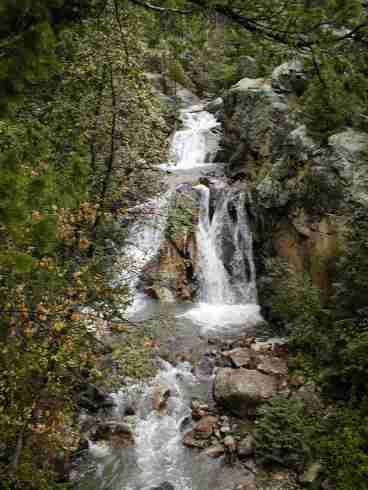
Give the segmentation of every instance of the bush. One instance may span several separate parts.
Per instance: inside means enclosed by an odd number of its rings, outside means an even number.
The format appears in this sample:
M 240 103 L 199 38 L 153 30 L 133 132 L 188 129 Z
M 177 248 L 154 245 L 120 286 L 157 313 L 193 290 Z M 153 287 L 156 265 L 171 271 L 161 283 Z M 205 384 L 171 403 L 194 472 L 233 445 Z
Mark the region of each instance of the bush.
M 329 417 L 325 425 L 324 434 L 318 442 L 318 452 L 325 465 L 326 474 L 330 480 L 335 482 L 337 490 L 365 490 L 368 486 L 368 468 L 367 421 L 366 408 L 360 411 L 348 409 L 343 409 L 338 411 L 335 415 Z
M 298 400 L 289 399 L 284 396 L 279 395 L 272 398 L 270 402 L 261 406 L 258 412 L 256 436 L 256 456 L 259 461 L 263 463 L 280 465 L 295 469 L 301 469 L 312 460 L 312 454 L 311 441 L 313 436 L 317 431 L 315 421 L 307 414 L 303 403 Z

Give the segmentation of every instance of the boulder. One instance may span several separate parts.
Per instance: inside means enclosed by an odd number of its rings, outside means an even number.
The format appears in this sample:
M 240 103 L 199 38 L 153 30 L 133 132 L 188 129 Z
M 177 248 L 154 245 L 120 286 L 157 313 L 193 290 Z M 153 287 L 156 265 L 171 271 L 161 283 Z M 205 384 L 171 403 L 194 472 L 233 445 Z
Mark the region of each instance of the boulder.
M 209 103 L 205 105 L 204 109 L 209 112 L 214 114 L 216 113 L 223 108 L 223 99 L 220 97 L 219 97 L 215 99 L 209 102 Z
M 198 433 L 197 433 L 193 430 L 191 430 L 184 435 L 183 439 L 183 443 L 186 447 L 203 449 L 207 447 L 208 443 L 207 439 L 203 439 L 197 438 Z
M 286 363 L 284 360 L 277 357 L 263 356 L 257 364 L 257 370 L 263 373 L 267 374 L 285 376 L 288 374 L 288 368 Z
M 194 420 L 198 420 L 207 415 L 208 415 L 209 408 L 208 405 L 204 404 L 197 400 L 193 400 L 191 403 L 191 409 L 192 417 Z M 212 368 L 211 371 L 212 373 Z
M 127 424 L 114 422 L 104 422 L 99 424 L 93 436 L 93 440 L 96 441 L 105 440 L 110 444 L 116 447 L 132 447 L 135 443 L 133 434 L 130 428 Z
M 210 447 L 204 451 L 204 454 L 209 457 L 214 458 L 216 458 L 222 456 L 225 452 L 225 447 L 220 444 L 218 444 Z
M 194 433 L 195 431 L 196 436 L 202 439 L 206 439 L 210 437 L 213 433 L 218 421 L 218 417 L 207 415 L 209 416 L 204 416 L 196 425 L 194 428 Z
M 167 400 L 169 399 L 171 392 L 170 393 L 170 388 L 164 385 L 156 385 L 153 390 L 152 403 L 153 409 L 159 411 L 157 412 L 163 413 L 166 411 L 167 405 Z
M 242 439 L 238 442 L 237 449 L 238 456 L 241 458 L 245 458 L 250 456 L 254 454 L 255 450 L 255 441 L 254 437 L 250 434 L 248 434 Z
M 293 93 L 299 96 L 303 94 L 307 85 L 308 78 L 304 70 L 303 62 L 299 60 L 292 60 L 294 61 L 287 62 L 275 68 L 271 77 L 271 82 L 272 88 L 280 92 Z
M 256 408 L 259 404 L 273 396 L 278 390 L 277 380 L 272 376 L 261 373 L 255 370 L 251 370 L 242 368 L 236 369 L 226 368 L 222 368 L 217 371 L 214 386 L 214 395 L 217 402 L 223 405 L 236 415 L 240 416 L 244 416 L 255 413 Z
M 235 368 L 245 367 L 249 368 L 251 365 L 254 358 L 254 354 L 250 348 L 237 348 L 230 351 L 223 351 L 222 355 L 230 359 Z
M 154 289 L 155 292 L 157 297 L 161 303 L 173 303 L 175 302 L 175 298 L 173 292 L 168 288 L 160 285 L 156 285 Z

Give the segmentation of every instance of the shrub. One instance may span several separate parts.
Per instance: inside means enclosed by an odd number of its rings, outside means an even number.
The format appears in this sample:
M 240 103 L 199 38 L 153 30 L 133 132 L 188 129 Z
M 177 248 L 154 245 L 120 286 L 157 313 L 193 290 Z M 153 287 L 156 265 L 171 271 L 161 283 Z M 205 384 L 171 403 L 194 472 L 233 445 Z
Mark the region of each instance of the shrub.
M 284 396 L 279 395 L 274 397 L 267 403 L 261 406 L 258 412 L 256 436 L 256 455 L 258 460 L 263 463 L 280 465 L 296 469 L 302 469 L 307 463 L 311 461 L 312 454 L 311 441 L 314 434 L 317 430 L 316 425 L 313 421 L 310 416 L 306 414 L 304 404 L 298 400 L 289 399 Z

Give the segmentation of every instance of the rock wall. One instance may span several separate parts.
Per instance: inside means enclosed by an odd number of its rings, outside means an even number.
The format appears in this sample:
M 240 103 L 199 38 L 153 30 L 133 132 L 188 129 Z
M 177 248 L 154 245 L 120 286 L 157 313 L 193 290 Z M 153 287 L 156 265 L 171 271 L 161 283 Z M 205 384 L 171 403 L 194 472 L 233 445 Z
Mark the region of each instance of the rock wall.
M 217 160 L 226 162 L 226 174 L 235 181 L 246 180 L 252 196 L 254 237 L 259 273 L 262 273 L 263 257 L 275 256 L 285 258 L 296 272 L 308 272 L 315 284 L 328 292 L 330 271 L 344 243 L 344 232 L 348 225 L 352 210 L 356 206 L 368 206 L 368 195 L 365 191 L 368 175 L 367 166 L 364 162 L 364 153 L 368 145 L 368 134 L 347 128 L 329 138 L 327 145 L 321 145 L 310 138 L 300 116 L 300 96 L 307 82 L 307 75 L 302 73 L 302 65 L 293 63 L 277 68 L 270 79 L 242 79 L 225 94 L 222 107 L 216 104 L 216 111 L 223 123 L 222 149 Z

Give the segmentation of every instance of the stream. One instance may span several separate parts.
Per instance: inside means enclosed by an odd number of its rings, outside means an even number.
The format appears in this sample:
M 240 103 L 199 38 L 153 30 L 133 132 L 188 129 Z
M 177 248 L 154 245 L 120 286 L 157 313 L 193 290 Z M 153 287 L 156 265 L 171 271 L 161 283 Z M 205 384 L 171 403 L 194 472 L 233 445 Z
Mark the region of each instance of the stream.
M 157 199 L 146 203 L 141 207 L 148 212 L 131 226 L 122 262 L 125 267 L 118 266 L 117 282 L 127 282 L 133 294 L 133 300 L 125 313 L 130 319 L 141 320 L 157 314 L 165 307 L 173 319 L 171 340 L 176 346 L 172 350 L 185 349 L 197 352 L 199 359 L 207 347 L 210 336 L 224 338 L 249 332 L 262 321 L 257 300 L 256 278 L 253 257 L 252 238 L 248 222 L 245 191 L 234 190 L 226 183 L 222 164 L 212 162 L 218 148 L 220 126 L 213 115 L 205 111 L 198 100 L 190 94 L 183 93 L 182 126 L 172 137 L 169 162 L 160 166 L 167 183 L 167 190 Z M 112 395 L 115 405 L 109 419 L 120 422 L 126 421 L 130 407 L 134 404 L 134 415 L 128 415 L 134 424 L 134 447 L 118 448 L 90 441 L 88 458 L 82 465 L 78 490 L 232 490 L 241 470 L 224 465 L 223 458 L 213 459 L 182 444 L 183 434 L 193 426 L 190 403 L 193 398 L 211 401 L 213 374 L 200 363 L 194 369 L 191 361 L 177 359 L 172 363 L 159 358 L 159 372 L 154 379 L 124 387 Z M 196 303 L 162 305 L 146 295 L 139 286 L 140 273 L 158 252 L 165 233 L 171 203 L 177 188 L 184 184 L 190 184 L 199 197 L 200 208 L 196 234 L 199 290 L 196 295 Z M 156 386 L 164 386 L 170 393 L 164 414 L 153 408 Z M 206 178 L 210 184 L 202 183 Z

